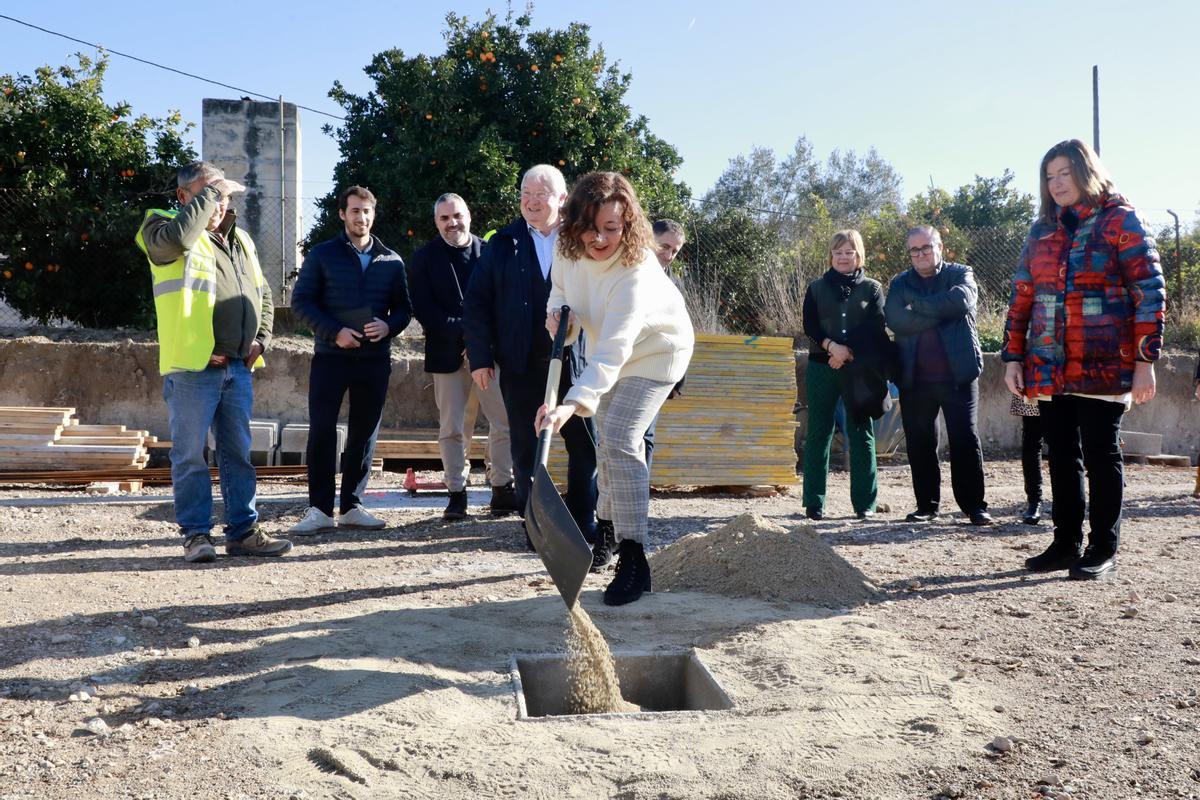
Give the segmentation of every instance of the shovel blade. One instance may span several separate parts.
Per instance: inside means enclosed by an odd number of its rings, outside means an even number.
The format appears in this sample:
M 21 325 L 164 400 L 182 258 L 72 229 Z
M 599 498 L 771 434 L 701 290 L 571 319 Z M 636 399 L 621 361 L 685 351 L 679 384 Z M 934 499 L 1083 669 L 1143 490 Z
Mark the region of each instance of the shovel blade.
M 525 516 L 527 532 L 561 596 L 570 610 L 577 602 L 592 562 L 591 550 L 558 492 L 544 465 L 539 464 L 535 472 Z

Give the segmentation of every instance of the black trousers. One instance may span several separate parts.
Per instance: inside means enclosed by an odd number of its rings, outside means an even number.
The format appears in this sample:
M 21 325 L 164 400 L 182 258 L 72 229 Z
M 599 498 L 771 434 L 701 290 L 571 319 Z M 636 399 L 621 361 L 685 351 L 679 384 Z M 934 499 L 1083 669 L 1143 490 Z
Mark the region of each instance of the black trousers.
M 1043 499 L 1043 483 L 1041 463 L 1043 437 L 1042 428 L 1042 422 L 1040 416 L 1022 416 L 1022 467 L 1026 497 L 1028 503 L 1040 503 Z
M 935 511 L 939 509 L 941 478 L 940 465 L 937 452 L 939 443 L 936 423 L 939 410 L 945 419 L 949 441 L 951 477 L 953 495 L 960 509 L 967 514 L 986 510 L 982 450 L 977 431 L 978 385 L 978 380 L 958 386 L 950 384 L 927 384 L 901 389 L 900 396 L 902 419 L 913 487 L 918 511 Z
M 1119 443 L 1120 425 L 1125 409 L 1122 403 L 1061 394 L 1039 404 L 1044 434 L 1048 443 L 1055 540 L 1078 545 L 1083 541 L 1083 523 L 1086 509 L 1090 524 L 1089 544 L 1107 553 L 1115 553 L 1119 544 L 1124 480 L 1122 459 Z M 1088 485 L 1086 498 L 1084 483 L 1085 471 Z
M 349 392 L 348 428 L 346 444 L 341 463 L 340 511 L 344 513 L 360 503 L 366 487 L 390 377 L 391 367 L 390 357 L 361 359 L 329 353 L 316 353 L 311 362 L 309 385 L 309 433 L 306 451 L 310 505 L 329 515 L 333 515 L 337 454 L 337 422 L 344 395 Z
M 516 375 L 512 369 L 500 368 L 500 387 L 508 416 L 515 488 L 519 505 L 523 509 L 527 502 L 535 464 L 537 437 L 534 426 L 537 410 L 543 404 L 549 361 L 537 361 L 529 366 L 526 372 Z M 566 506 L 588 542 L 595 538 L 595 512 L 598 496 L 595 424 L 591 417 L 572 416 L 561 430 L 568 456 Z M 560 380 L 558 398 L 562 398 L 573 385 L 565 363 Z

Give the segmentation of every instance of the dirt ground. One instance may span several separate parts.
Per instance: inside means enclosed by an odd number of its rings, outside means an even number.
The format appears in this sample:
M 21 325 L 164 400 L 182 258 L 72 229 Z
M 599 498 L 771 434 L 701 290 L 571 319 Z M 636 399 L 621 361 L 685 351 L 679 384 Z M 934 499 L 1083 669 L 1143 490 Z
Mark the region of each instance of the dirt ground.
M 722 798 L 1200 798 L 1200 581 L 1200 502 L 1191 498 L 1192 470 L 1130 466 L 1119 574 L 1111 581 L 1084 584 L 1022 571 L 1021 562 L 1049 542 L 1049 526 L 1027 527 L 1015 522 L 1023 499 L 1015 461 L 988 465 L 989 501 L 1002 525 L 978 530 L 955 513 L 921 526 L 902 521 L 913 505 L 906 470 L 891 466 L 881 471 L 881 499 L 893 509 L 866 523 L 852 519 L 845 472 L 832 476 L 830 517 L 815 526 L 821 538 L 879 589 L 879 600 L 834 608 L 687 592 L 657 592 L 621 609 L 601 605 L 602 576 L 590 577 L 581 602 L 617 652 L 694 649 L 734 702 L 733 710 L 518 720 L 509 663 L 512 656 L 563 651 L 567 614 L 536 557 L 525 552 L 515 517 L 442 524 L 443 496 L 407 498 L 394 477 L 376 483 L 367 504 L 390 524 L 384 531 L 329 534 L 297 540 L 293 554 L 278 560 L 221 559 L 210 565 L 185 565 L 165 499 L 87 498 L 79 492 L 0 490 L 0 798 Z M 791 528 L 804 520 L 800 498 L 679 493 L 652 497 L 651 544 L 658 549 L 689 533 L 716 529 L 746 511 Z M 260 508 L 267 530 L 281 533 L 304 511 L 303 486 L 271 482 L 261 486 Z

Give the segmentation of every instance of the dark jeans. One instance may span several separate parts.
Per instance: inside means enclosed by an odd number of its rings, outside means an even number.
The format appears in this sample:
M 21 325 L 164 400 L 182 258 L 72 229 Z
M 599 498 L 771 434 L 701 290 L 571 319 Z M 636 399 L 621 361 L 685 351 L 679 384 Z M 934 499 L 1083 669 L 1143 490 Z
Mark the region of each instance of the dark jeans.
M 309 385 L 309 433 L 306 451 L 310 505 L 332 516 L 335 496 L 337 431 L 336 426 L 343 397 L 349 391 L 348 432 L 341 467 L 340 511 L 344 513 L 360 503 L 367 484 L 391 371 L 390 358 L 355 358 L 332 353 L 315 353 L 311 363 Z
M 935 511 L 939 509 L 941 476 L 938 455 L 938 431 L 936 423 L 939 409 L 945 419 L 949 441 L 952 489 L 955 500 L 961 510 L 968 515 L 986 509 L 982 451 L 977 431 L 978 383 L 977 379 L 968 384 L 956 386 L 951 384 L 927 384 L 900 389 L 901 413 L 914 492 L 918 510 Z
M 500 387 L 508 417 L 515 486 L 519 507 L 524 508 L 527 502 L 535 464 L 537 438 L 534 426 L 537 409 L 543 404 L 548 371 L 548 361 L 532 363 L 522 375 L 505 368 L 499 370 Z M 597 480 L 596 437 L 594 422 L 591 417 L 572 416 L 561 430 L 568 456 L 566 506 L 585 537 L 591 542 L 595 535 L 595 512 L 598 494 Z M 565 363 L 557 397 L 561 399 L 573 385 Z
M 1027 503 L 1040 503 L 1043 499 L 1043 481 L 1041 468 L 1043 435 L 1041 416 L 1022 416 L 1022 467 Z
M 1119 544 L 1123 489 L 1123 464 L 1119 443 L 1120 426 L 1125 408 L 1121 403 L 1063 394 L 1039 403 L 1044 434 L 1048 443 L 1055 540 L 1077 545 L 1083 542 L 1082 527 L 1086 508 L 1090 523 L 1089 543 L 1106 552 L 1115 553 Z M 1084 486 L 1085 469 L 1088 485 L 1086 498 Z

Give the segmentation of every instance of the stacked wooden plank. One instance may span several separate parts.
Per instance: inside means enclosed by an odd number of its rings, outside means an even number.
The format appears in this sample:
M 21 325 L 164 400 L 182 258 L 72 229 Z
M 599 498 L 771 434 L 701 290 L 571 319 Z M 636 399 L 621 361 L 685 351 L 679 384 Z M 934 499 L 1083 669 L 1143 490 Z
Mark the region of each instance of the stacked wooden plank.
M 148 460 L 147 445 L 157 440 L 145 430 L 126 430 L 125 425 L 80 425 L 73 408 L 47 407 L 0 407 L 0 470 L 97 470 L 144 467 Z
M 652 485 L 723 486 L 792 485 L 796 483 L 795 421 L 794 411 L 797 395 L 794 357 L 791 338 L 699 334 L 682 395 L 665 402 L 657 423 L 651 478 Z M 556 437 L 551 456 L 551 472 L 557 481 L 565 480 L 565 450 L 560 436 Z

